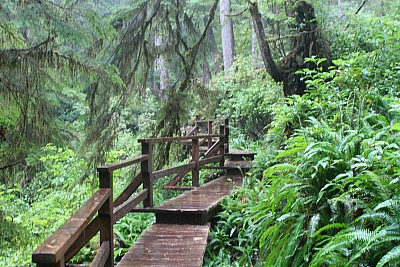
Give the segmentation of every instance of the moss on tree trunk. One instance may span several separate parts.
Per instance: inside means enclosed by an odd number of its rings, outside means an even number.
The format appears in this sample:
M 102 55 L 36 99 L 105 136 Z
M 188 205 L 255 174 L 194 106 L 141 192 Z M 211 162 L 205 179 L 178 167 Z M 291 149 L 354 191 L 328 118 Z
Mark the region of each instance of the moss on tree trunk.
M 327 59 L 322 66 L 326 71 L 331 64 L 331 54 L 330 47 L 316 19 L 313 6 L 305 0 L 297 1 L 293 6 L 292 15 L 297 23 L 293 25 L 294 32 L 291 41 L 291 52 L 286 56 L 277 64 L 273 61 L 272 55 L 262 27 L 261 18 L 260 14 L 258 10 L 257 2 L 253 1 L 249 1 L 249 10 L 252 16 L 253 22 L 257 36 L 265 67 L 267 71 L 276 82 L 283 82 L 283 87 L 284 95 L 288 96 L 296 94 L 303 95 L 306 87 L 304 80 L 301 80 L 301 76 L 294 73 L 299 70 L 305 68 L 314 69 L 316 66 L 311 63 L 305 63 L 304 59 L 314 56 Z

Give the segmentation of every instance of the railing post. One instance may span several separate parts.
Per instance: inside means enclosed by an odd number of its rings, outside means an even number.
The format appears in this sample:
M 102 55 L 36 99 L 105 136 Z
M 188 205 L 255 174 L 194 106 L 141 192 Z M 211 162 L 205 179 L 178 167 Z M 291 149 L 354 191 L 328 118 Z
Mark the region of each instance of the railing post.
M 197 138 L 193 138 L 195 139 L 192 139 L 192 159 L 196 164 L 195 168 L 193 169 L 192 170 L 192 186 L 197 187 L 199 186 L 199 141 Z
M 225 125 L 221 124 L 220 127 L 219 131 L 221 138 L 220 136 L 219 148 L 220 154 L 222 157 L 221 161 L 220 162 L 220 166 L 223 167 L 225 163 L 225 157 L 224 159 L 225 149 L 225 129 L 226 129 Z
M 213 132 L 212 125 L 213 123 L 210 119 L 208 122 L 208 133 L 210 136 Z M 212 138 L 208 138 L 208 149 L 210 149 L 211 148 L 213 144 L 212 143 Z
M 111 191 L 110 197 L 108 199 L 99 210 L 98 214 L 100 221 L 100 246 L 104 242 L 109 242 L 110 246 L 110 250 L 105 266 L 110 267 L 114 266 L 114 245 L 113 220 L 113 174 L 111 170 L 107 172 L 99 172 L 99 182 L 100 188 L 109 188 Z
M 225 141 L 224 139 L 225 143 L 225 153 L 229 153 L 229 120 L 227 117 L 224 122 L 224 127 L 225 125 L 224 129 Z
M 152 208 L 153 206 L 153 190 L 152 159 L 152 143 L 150 142 L 142 142 L 142 155 L 146 154 L 148 155 L 148 159 L 144 161 L 142 161 L 141 165 L 141 169 L 143 184 L 143 188 L 148 190 L 148 197 L 143 201 L 144 205 L 144 207 Z
M 198 134 L 199 130 L 199 125 L 198 121 L 202 118 L 201 117 L 200 115 L 195 115 L 195 123 L 196 133 L 195 131 L 194 135 Z

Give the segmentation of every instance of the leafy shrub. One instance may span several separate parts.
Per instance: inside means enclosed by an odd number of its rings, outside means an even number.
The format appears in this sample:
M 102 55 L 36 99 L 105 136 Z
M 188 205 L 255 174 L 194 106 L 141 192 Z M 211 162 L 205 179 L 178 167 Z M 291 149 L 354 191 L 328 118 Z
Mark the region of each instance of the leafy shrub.
M 281 89 L 266 74 L 264 70 L 253 70 L 250 58 L 238 58 L 235 63 L 234 67 L 238 70 L 226 80 L 219 80 L 212 88 L 222 91 L 222 98 L 216 113 L 218 117 L 231 119 L 232 136 L 243 136 L 243 138 L 259 138 L 267 132 L 267 127 L 273 118 L 272 109 L 273 103 L 279 102 L 283 99 Z
M 5 266 L 31 266 L 31 253 L 49 236 L 62 224 L 87 200 L 87 196 L 92 194 L 97 184 L 84 183 L 80 184 L 77 182 L 82 176 L 85 164 L 73 151 L 67 148 L 59 148 L 49 144 L 42 149 L 40 154 L 30 158 L 32 165 L 38 157 L 42 166 L 34 179 L 29 183 L 24 186 L 17 184 L 9 188 L 1 186 L 0 200 L 1 212 L 3 218 L 1 218 L 2 233 L 0 240 L 2 247 L 0 254 L 0 265 Z
M 211 235 L 212 239 L 208 243 L 203 266 L 252 266 L 259 259 L 259 252 L 258 245 L 260 233 L 259 223 L 265 218 L 255 216 L 258 211 L 253 208 L 263 198 L 263 184 L 257 180 L 250 177 L 244 180 L 244 184 L 242 188 L 236 190 L 232 196 L 225 198 L 221 204 L 224 211 L 218 214 L 216 220 L 211 229 Z

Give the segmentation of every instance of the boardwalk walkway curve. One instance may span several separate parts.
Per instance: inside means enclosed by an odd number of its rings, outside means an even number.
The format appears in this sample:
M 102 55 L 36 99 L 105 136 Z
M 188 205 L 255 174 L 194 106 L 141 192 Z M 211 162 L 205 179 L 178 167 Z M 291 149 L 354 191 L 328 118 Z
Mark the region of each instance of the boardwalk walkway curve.
M 218 134 L 213 133 L 217 120 L 197 121 L 194 127 L 185 136 L 177 137 L 153 138 L 138 140 L 142 145 L 142 154 L 135 158 L 98 167 L 99 181 L 99 188 L 78 211 L 32 253 L 32 261 L 39 267 L 57 267 L 68 266 L 68 261 L 100 231 L 100 247 L 90 266 L 114 266 L 114 239 L 113 226 L 120 219 L 130 212 L 151 212 L 156 214 L 156 223 L 149 227 L 117 265 L 121 267 L 142 266 L 201 266 L 209 232 L 209 221 L 220 209 L 219 202 L 237 187 L 241 186 L 243 176 L 255 154 L 238 150 L 229 149 L 229 121 L 225 120 L 220 125 Z M 162 142 L 179 142 L 188 147 L 192 157 L 190 161 L 186 164 L 162 170 L 153 170 L 153 144 Z M 117 198 L 113 198 L 113 171 L 140 163 L 140 172 Z M 157 179 L 172 175 L 176 175 L 164 188 L 171 190 L 184 190 L 184 193 L 157 206 L 153 206 L 153 182 Z M 199 173 L 200 169 L 217 169 L 224 170 L 224 175 L 203 185 L 199 186 Z M 191 172 L 192 177 L 192 186 L 178 186 L 179 181 Z M 200 133 L 200 123 L 206 124 L 206 134 Z

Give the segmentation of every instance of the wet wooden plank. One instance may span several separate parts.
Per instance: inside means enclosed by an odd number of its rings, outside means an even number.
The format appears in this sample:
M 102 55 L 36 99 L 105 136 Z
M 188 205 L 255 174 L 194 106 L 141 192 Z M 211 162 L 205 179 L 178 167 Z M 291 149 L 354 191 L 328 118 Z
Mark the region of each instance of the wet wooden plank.
M 225 167 L 228 168 L 237 168 L 246 169 L 250 169 L 252 165 L 252 161 L 248 160 L 250 161 L 228 161 L 225 163 Z
M 242 175 L 236 175 L 234 176 L 224 176 L 214 180 L 200 187 L 190 191 L 185 192 L 177 197 L 171 199 L 152 209 L 153 212 L 156 213 L 156 220 L 158 223 L 193 224 L 200 224 L 202 225 L 207 224 L 208 220 L 218 212 L 219 208 L 218 203 L 226 196 L 230 194 L 234 189 L 242 184 Z
M 117 266 L 120 267 L 145 266 L 178 266 L 201 267 L 209 230 L 209 225 L 187 225 L 153 224 L 138 240 L 130 250 L 121 260 Z
M 254 157 L 256 154 L 257 153 L 245 151 L 237 149 L 232 149 L 230 148 L 228 153 L 225 154 L 227 157 L 228 158 L 233 161 L 242 161 L 243 159 L 244 158 L 248 160 L 254 160 Z
M 199 210 L 207 210 L 217 204 L 224 197 L 232 192 L 235 187 L 241 186 L 242 180 L 242 176 L 235 176 L 231 177 L 223 176 L 204 185 L 200 187 L 190 191 L 185 192 L 182 194 L 154 208 L 154 212 L 165 210 Z
M 106 241 L 102 243 L 91 265 L 91 267 L 100 267 L 105 266 L 106 262 L 110 252 L 110 241 Z

